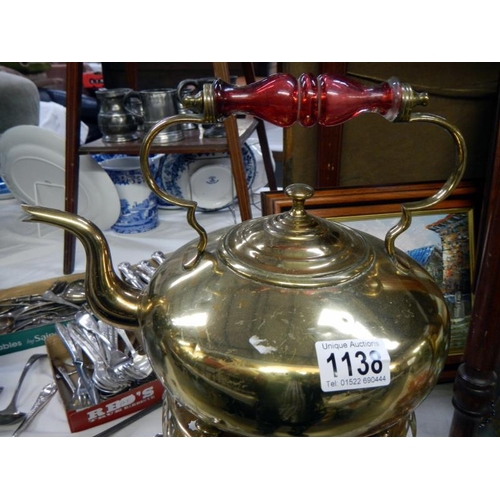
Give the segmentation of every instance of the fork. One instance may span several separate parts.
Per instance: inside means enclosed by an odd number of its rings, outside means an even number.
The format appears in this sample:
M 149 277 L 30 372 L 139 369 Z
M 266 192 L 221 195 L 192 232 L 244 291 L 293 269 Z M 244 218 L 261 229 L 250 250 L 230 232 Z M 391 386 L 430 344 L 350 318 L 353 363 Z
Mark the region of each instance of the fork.
M 54 360 L 54 365 L 60 378 L 64 381 L 71 393 L 71 397 L 68 403 L 68 407 L 71 409 L 75 409 L 84 408 L 92 405 L 89 395 L 83 384 L 82 379 L 78 377 L 76 385 L 73 381 L 70 374 L 62 362 L 57 362 Z
M 100 398 L 95 386 L 84 365 L 82 349 L 74 340 L 67 327 L 60 323 L 56 323 L 55 326 L 56 332 L 61 339 L 72 359 L 72 360 L 89 398 L 93 405 L 100 403 Z

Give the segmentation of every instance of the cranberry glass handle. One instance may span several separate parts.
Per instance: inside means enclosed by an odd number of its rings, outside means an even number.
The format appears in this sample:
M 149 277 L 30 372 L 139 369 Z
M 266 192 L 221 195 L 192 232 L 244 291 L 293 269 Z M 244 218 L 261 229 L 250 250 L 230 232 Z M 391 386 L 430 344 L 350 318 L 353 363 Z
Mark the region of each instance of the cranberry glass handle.
M 401 120 L 404 114 L 408 118 L 412 108 L 418 104 L 427 104 L 427 94 L 415 94 L 408 85 L 401 83 L 395 78 L 374 87 L 367 87 L 349 78 L 326 74 L 314 78 L 311 74 L 302 74 L 298 79 L 288 74 L 276 74 L 245 86 L 232 85 L 218 79 L 211 85 L 211 89 L 205 89 L 206 94 L 186 98 L 185 105 L 203 109 L 208 102 L 212 103 L 214 116 L 218 118 L 241 113 L 249 114 L 279 126 L 286 127 L 299 123 L 306 128 L 317 123 L 326 126 L 339 125 L 363 113 L 378 113 L 390 121 Z

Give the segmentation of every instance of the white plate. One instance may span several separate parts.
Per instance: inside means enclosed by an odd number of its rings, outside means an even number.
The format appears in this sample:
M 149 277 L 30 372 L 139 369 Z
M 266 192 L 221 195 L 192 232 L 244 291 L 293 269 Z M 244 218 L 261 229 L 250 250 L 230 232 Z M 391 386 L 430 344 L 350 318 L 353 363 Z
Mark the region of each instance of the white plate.
M 198 154 L 169 154 L 164 156 L 160 161 L 160 165 L 157 173 L 156 180 L 160 188 L 168 194 L 184 199 L 193 200 L 198 202 L 198 207 L 202 210 L 218 210 L 229 207 L 233 202 L 233 198 L 215 208 L 204 207 L 191 191 L 190 180 L 193 174 L 204 166 L 213 165 L 224 166 L 231 174 L 231 161 L 228 153 L 200 153 Z M 248 187 L 251 188 L 255 178 L 257 167 L 257 161 L 252 148 L 245 143 L 242 148 L 242 153 L 246 179 Z M 161 199 L 159 203 L 159 208 L 168 209 L 179 208 L 169 204 Z
M 256 171 L 254 181 L 252 184 L 252 191 L 255 192 L 267 185 L 268 183 L 267 175 L 260 143 L 257 137 L 251 136 L 246 143 L 252 152 L 255 158 L 256 166 Z M 274 172 L 276 168 L 274 159 L 271 153 L 271 161 Z
M 231 169 L 226 165 L 211 164 L 202 166 L 193 173 L 190 178 L 190 183 L 192 198 L 197 201 L 199 208 L 206 210 L 218 210 L 231 204 L 234 200 L 235 190 Z
M 65 140 L 53 132 L 36 126 L 22 125 L 7 130 L 0 139 L 0 175 L 15 198 L 21 203 L 42 206 L 64 210 L 65 160 Z M 120 204 L 117 191 L 109 176 L 90 156 L 80 155 L 78 206 L 78 214 L 92 221 L 103 230 L 109 229 L 117 220 L 120 214 Z

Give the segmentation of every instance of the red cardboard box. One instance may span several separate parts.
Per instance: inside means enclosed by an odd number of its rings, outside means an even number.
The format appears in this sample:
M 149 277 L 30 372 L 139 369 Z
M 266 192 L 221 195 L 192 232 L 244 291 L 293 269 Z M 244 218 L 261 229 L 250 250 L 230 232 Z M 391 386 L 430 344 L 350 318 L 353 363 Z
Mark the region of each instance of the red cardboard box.
M 108 399 L 97 405 L 92 406 L 77 410 L 68 408 L 70 392 L 65 382 L 58 377 L 54 370 L 54 377 L 65 406 L 67 419 L 72 433 L 77 432 L 97 426 L 136 412 L 146 408 L 162 400 L 164 388 L 159 380 L 154 379 Z M 57 335 L 52 335 L 46 339 L 46 348 L 53 365 L 57 362 L 68 364 L 69 354 Z

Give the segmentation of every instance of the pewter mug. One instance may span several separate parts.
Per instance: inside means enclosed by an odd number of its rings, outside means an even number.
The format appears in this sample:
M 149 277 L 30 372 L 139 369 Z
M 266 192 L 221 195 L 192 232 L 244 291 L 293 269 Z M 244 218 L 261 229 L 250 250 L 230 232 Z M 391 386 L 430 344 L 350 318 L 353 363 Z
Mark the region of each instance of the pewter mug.
M 129 91 L 123 98 L 123 105 L 125 109 L 137 118 L 143 120 L 143 128 L 146 132 L 156 123 L 163 118 L 177 115 L 179 111 L 178 106 L 175 89 L 163 88 L 135 91 Z M 157 142 L 174 142 L 182 140 L 184 136 L 180 125 L 174 126 L 160 134 L 156 137 Z M 134 101 L 139 103 L 138 109 L 133 106 Z
M 132 90 L 128 88 L 107 89 L 103 88 L 96 91 L 96 97 L 100 103 L 100 107 L 98 115 L 98 125 L 103 137 L 101 138 L 105 142 L 124 142 L 138 139 L 137 131 L 139 122 L 137 118 L 128 110 L 123 107 L 123 97 Z

